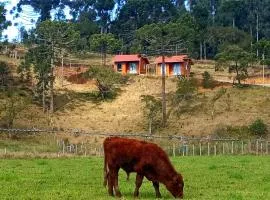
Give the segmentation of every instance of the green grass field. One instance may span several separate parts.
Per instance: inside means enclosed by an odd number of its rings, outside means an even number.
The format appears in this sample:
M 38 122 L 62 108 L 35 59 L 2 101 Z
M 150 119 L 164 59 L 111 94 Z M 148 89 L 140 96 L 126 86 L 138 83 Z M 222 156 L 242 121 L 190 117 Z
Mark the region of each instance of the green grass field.
M 103 158 L 91 157 L 89 158 L 70 158 L 48 159 L 2 159 L 0 163 L 0 199 L 92 199 L 115 199 L 109 197 L 106 189 L 102 186 L 103 176 Z M 185 195 L 184 199 L 236 199 L 270 199 L 270 157 L 240 156 L 227 157 L 180 157 L 172 159 L 174 165 L 183 175 L 185 182 Z M 120 189 L 124 197 L 121 199 L 133 199 L 134 182 L 135 174 L 133 173 L 130 180 L 126 181 L 126 176 L 124 172 L 120 170 Z M 140 199 L 155 199 L 154 190 L 149 181 L 145 180 L 140 191 Z M 171 199 L 172 197 L 162 185 L 161 187 L 161 193 L 164 199 Z

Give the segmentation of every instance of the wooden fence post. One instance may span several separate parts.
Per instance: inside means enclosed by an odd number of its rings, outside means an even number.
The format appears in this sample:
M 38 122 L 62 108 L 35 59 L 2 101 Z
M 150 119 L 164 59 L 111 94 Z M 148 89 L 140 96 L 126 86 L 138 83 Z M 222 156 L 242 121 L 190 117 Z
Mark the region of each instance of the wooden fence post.
M 173 143 L 173 157 L 175 157 L 175 143 Z
M 186 156 L 185 155 L 186 148 L 183 142 L 182 144 L 182 156 Z
M 252 153 L 251 152 L 251 141 L 249 139 L 248 146 L 248 154 Z
M 192 148 L 192 154 L 194 157 L 195 153 L 195 148 L 193 143 Z
M 243 156 L 244 153 L 244 142 L 243 141 L 241 142 L 242 146 L 241 144 L 241 150 Z
M 208 144 L 208 156 L 210 156 L 210 143 L 208 142 L 207 146 Z
M 256 155 L 258 155 L 258 152 L 259 144 L 258 140 L 256 140 Z
M 261 151 L 261 155 L 263 155 L 263 144 L 261 140 L 260 147 Z
M 266 141 L 266 155 L 268 155 L 268 141 Z
M 202 148 L 201 141 L 199 144 L 200 156 L 202 155 Z
M 215 157 L 217 154 L 217 150 L 216 146 L 217 144 L 215 142 L 214 149 L 214 153 Z
M 63 140 L 62 145 L 63 145 L 62 150 L 63 155 L 65 152 L 65 142 Z
M 232 141 L 232 145 L 231 154 L 234 154 L 234 141 Z

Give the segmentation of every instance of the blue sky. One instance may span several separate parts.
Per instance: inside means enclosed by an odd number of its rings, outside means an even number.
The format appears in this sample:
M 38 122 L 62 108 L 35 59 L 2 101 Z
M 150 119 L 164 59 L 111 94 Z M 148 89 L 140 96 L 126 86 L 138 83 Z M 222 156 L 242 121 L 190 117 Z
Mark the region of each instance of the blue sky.
M 26 29 L 27 30 L 35 26 L 35 22 L 32 22 L 31 19 L 35 20 L 36 21 L 38 19 L 39 15 L 34 12 L 31 6 L 24 6 L 22 7 L 23 11 L 24 12 L 20 13 L 20 17 L 19 18 L 15 18 L 10 14 L 10 10 L 15 6 L 16 6 L 19 1 L 20 0 L 0 0 L 0 2 L 7 2 L 5 7 L 7 11 L 7 17 L 6 15 L 7 20 L 11 21 L 12 22 L 12 26 L 10 26 L 3 32 L 3 36 L 6 35 L 8 36 L 8 40 L 11 41 L 14 39 L 18 40 L 19 39 L 19 31 L 20 27 L 24 26 Z M 65 9 L 65 11 L 67 18 L 70 18 L 69 11 L 68 9 Z M 13 24 L 17 23 L 18 25 L 16 26 Z
M 8 30 L 4 30 L 3 35 L 7 35 L 9 40 L 18 39 L 18 34 L 20 26 L 25 26 L 27 30 L 35 25 L 32 23 L 31 22 L 29 16 L 27 16 L 28 12 L 33 12 L 33 10 L 32 8 L 28 6 L 24 6 L 24 8 L 27 12 L 22 14 L 21 17 L 17 18 L 15 18 L 9 13 L 11 9 L 15 6 L 16 6 L 19 1 L 20 0 L 8 0 L 5 7 L 7 10 L 7 17 L 6 15 L 7 20 L 8 20 L 12 22 L 12 26 L 10 26 L 6 29 Z M 35 15 L 36 16 L 32 18 L 38 19 L 38 15 Z M 14 26 L 15 23 L 18 23 L 18 26 Z

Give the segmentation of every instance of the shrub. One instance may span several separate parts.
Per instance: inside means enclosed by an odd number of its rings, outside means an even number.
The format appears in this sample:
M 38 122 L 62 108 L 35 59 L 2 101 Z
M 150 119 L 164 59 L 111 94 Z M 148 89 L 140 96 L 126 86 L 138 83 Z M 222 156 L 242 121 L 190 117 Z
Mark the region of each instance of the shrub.
M 112 68 L 105 66 L 93 66 L 89 68 L 89 70 L 85 73 L 85 77 L 93 79 L 96 81 L 96 85 L 98 89 L 99 93 L 98 95 L 104 100 L 107 99 L 113 99 L 117 95 L 117 91 L 120 89 L 117 86 L 117 85 L 125 83 L 127 80 L 127 78 L 122 78 L 122 75 L 118 73 L 114 72 Z
M 248 138 L 250 137 L 249 133 L 248 128 L 247 126 L 226 126 L 220 125 L 214 130 L 213 134 L 218 137 L 223 138 L 228 138 L 226 137 L 238 139 Z
M 0 61 L 0 87 L 6 86 L 8 85 L 8 81 L 10 77 L 10 73 L 11 74 L 7 63 L 3 61 Z
M 210 72 L 205 71 L 202 75 L 203 79 L 202 84 L 204 88 L 212 88 L 210 89 L 214 88 L 214 82 L 212 76 L 208 73 Z
M 262 121 L 264 120 L 258 119 L 256 120 L 249 126 L 249 130 L 251 133 L 251 134 L 262 137 L 266 135 L 267 133 L 267 125 Z

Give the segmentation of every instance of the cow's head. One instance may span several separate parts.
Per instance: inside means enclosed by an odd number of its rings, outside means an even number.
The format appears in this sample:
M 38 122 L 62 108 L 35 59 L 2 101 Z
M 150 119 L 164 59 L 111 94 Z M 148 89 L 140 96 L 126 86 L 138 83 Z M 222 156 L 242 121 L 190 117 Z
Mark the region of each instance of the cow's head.
M 179 174 L 175 175 L 166 185 L 166 187 L 171 193 L 175 198 L 183 198 L 184 181 L 183 180 L 182 176 Z

